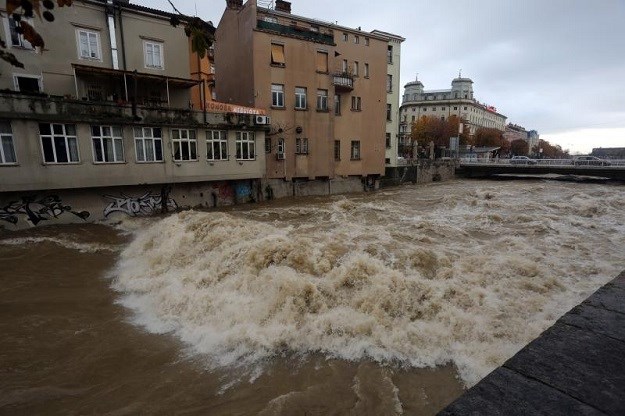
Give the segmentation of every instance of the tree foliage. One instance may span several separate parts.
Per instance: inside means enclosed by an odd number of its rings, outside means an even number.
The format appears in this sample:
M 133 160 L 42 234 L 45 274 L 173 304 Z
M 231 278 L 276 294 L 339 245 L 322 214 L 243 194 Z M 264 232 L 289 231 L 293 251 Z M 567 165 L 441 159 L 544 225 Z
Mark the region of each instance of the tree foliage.
M 529 145 L 525 140 L 521 139 L 515 139 L 517 140 L 513 140 L 510 144 L 510 152 L 514 154 L 515 155 L 524 155 L 524 156 L 528 155 L 529 149 Z
M 55 19 L 54 14 L 55 2 L 51 0 L 6 0 L 6 13 L 13 18 L 16 23 L 16 30 L 27 41 L 41 53 L 45 50 L 45 42 L 42 36 L 21 17 L 33 18 L 35 14 L 41 19 L 52 23 Z M 186 36 L 191 39 L 192 51 L 198 54 L 201 58 L 205 57 L 207 52 L 214 40 L 214 28 L 212 24 L 197 17 L 189 17 L 184 15 L 168 0 L 177 14 L 171 15 L 170 24 L 175 27 L 182 25 Z M 7 44 L 0 37 L 0 58 L 13 66 L 23 68 L 24 66 L 15 55 L 7 51 Z M 58 7 L 69 7 L 73 5 L 73 0 L 55 0 Z
M 417 121 L 412 123 L 411 130 L 411 140 L 421 146 L 427 146 L 431 141 L 437 146 L 449 146 L 450 138 L 460 136 L 460 145 L 468 144 L 469 138 L 468 132 L 470 132 L 466 123 L 463 128 L 463 133 L 459 135 L 459 123 L 464 122 L 454 115 L 444 120 L 434 116 L 423 116 Z
M 569 154 L 568 150 L 563 150 L 560 145 L 552 145 L 547 141 L 540 139 L 538 145 L 533 147 L 532 152 L 537 154 L 541 154 L 542 157 L 551 159 L 556 158 L 568 158 Z M 542 148 L 542 153 L 539 152 Z

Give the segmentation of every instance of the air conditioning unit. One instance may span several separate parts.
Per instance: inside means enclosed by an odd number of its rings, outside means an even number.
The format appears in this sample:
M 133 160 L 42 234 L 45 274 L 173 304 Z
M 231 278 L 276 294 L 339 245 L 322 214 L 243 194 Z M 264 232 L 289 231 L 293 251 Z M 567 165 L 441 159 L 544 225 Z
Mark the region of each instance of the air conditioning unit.
M 256 125 L 269 125 L 270 123 L 270 117 L 262 115 L 255 115 L 255 116 L 254 120 Z
M 279 160 L 285 160 L 285 153 L 281 152 L 276 154 L 276 159 Z

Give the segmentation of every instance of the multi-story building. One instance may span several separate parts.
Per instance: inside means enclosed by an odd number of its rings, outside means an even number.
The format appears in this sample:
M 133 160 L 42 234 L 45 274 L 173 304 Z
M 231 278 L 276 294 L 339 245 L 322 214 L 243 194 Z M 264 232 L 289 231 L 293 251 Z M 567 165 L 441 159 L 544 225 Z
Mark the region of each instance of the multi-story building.
M 528 131 L 527 132 L 527 141 L 529 146 L 529 150 L 530 154 L 534 154 L 538 152 L 539 152 L 538 145 L 539 147 L 539 136 L 540 138 L 538 131 L 534 130 L 530 130 Z
M 523 127 L 519 125 L 508 123 L 505 127 L 504 133 L 503 134 L 503 138 L 507 140 L 510 143 L 516 140 L 522 140 L 528 142 L 528 131 Z
M 217 28 L 216 59 L 216 84 L 217 98 L 221 101 L 267 109 L 271 131 L 265 141 L 267 178 L 299 182 L 316 179 L 326 180 L 349 176 L 359 182 L 365 176 L 369 184 L 384 173 L 387 123 L 386 114 L 389 46 L 391 41 L 390 35 L 348 28 L 292 14 L 290 2 L 277 0 L 275 9 L 260 7 L 254 1 L 230 0 Z
M 32 24 L 45 40 L 45 52 L 35 50 L 15 28 L 21 24 L 3 10 L 1 21 L 10 51 L 24 64 L 24 68 L 14 67 L 0 60 L 0 132 L 2 143 L 0 155 L 0 207 L 0 220 L 22 223 L 22 216 L 34 224 L 34 211 L 48 219 L 64 212 L 69 219 L 76 217 L 64 211 L 89 212 L 89 218 L 97 219 L 120 212 L 135 215 L 177 204 L 210 206 L 257 198 L 265 168 L 265 157 L 257 157 L 257 143 L 264 143 L 264 127 L 255 125 L 253 113 L 262 114 L 261 110 L 228 108 L 228 112 L 206 112 L 205 83 L 200 75 L 193 77 L 190 63 L 198 60 L 190 55 L 189 41 L 182 28 L 170 25 L 171 14 L 121 1 L 84 0 L 55 10 L 55 22 L 48 23 L 35 18 Z M 191 102 L 195 89 L 197 105 Z M 50 201 L 60 202 L 52 207 Z M 37 204 L 45 206 L 35 210 Z
M 405 38 L 390 33 L 374 30 L 372 33 L 388 37 L 389 39 L 387 50 L 387 69 L 386 90 L 387 94 L 386 111 L 386 124 L 385 143 L 386 147 L 385 158 L 386 165 L 392 167 L 396 167 L 398 162 L 399 148 L 404 143 L 399 143 L 399 113 L 400 83 L 401 45 Z
M 506 117 L 499 113 L 495 107 L 481 103 L 474 98 L 473 83 L 472 79 L 459 77 L 452 80 L 451 89 L 437 90 L 425 90 L 422 82 L 417 79 L 406 84 L 400 111 L 400 139 L 409 137 L 411 133 L 411 125 L 423 116 L 431 116 L 443 119 L 455 116 L 462 120 L 469 129 L 469 134 L 473 135 L 478 128 L 493 128 L 501 131 L 505 131 Z

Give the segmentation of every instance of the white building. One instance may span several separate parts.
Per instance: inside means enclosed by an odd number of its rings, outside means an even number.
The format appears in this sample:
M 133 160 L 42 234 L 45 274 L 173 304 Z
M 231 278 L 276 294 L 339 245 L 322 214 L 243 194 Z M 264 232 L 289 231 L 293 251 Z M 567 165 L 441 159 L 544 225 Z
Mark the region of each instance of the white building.
M 479 127 L 494 128 L 503 132 L 505 129 L 507 117 L 497 112 L 495 107 L 479 102 L 474 98 L 473 83 L 472 79 L 459 77 L 452 80 L 451 89 L 437 90 L 425 90 L 422 82 L 417 79 L 406 84 L 400 111 L 400 141 L 410 136 L 412 123 L 417 121 L 423 116 L 433 116 L 444 120 L 454 115 L 465 121 L 472 136 Z

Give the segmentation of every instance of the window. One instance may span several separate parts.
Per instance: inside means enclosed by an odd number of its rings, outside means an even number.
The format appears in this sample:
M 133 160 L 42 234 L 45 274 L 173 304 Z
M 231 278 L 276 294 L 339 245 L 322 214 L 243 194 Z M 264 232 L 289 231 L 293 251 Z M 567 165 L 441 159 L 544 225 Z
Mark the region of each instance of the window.
M 296 138 L 296 153 L 299 154 L 308 154 L 308 138 Z
M 359 44 L 360 42 L 359 36 L 355 35 L 354 38 L 354 42 L 355 44 Z
M 295 108 L 298 109 L 306 109 L 307 107 L 307 92 L 306 88 L 302 87 L 296 87 L 295 90 Z
M 465 106 L 464 108 L 465 112 L 467 110 L 467 106 Z
M 359 160 L 360 158 L 360 141 L 358 140 L 352 140 L 351 143 L 351 152 L 350 156 L 351 160 Z
M 354 68 L 353 75 L 355 76 L 359 76 L 359 63 L 360 62 L 356 61 L 354 63 Z
M 8 28 L 7 38 L 10 38 L 10 47 L 15 47 L 29 49 L 34 49 L 32 45 L 26 40 L 21 32 L 22 28 L 18 29 L 19 23 L 15 21 L 12 15 L 5 18 L 5 23 Z M 33 26 L 32 19 L 22 17 L 21 19 L 25 22 L 32 26 Z
M 458 107 L 456 106 L 453 107 L 454 110 L 458 110 Z
M 386 148 L 391 148 L 391 133 L 386 133 Z
M 121 127 L 117 126 L 104 126 L 96 125 L 91 127 L 91 131 L 94 162 L 97 163 L 118 163 L 124 161 L 124 155 L 122 133 Z
M 393 87 L 392 82 L 393 84 L 392 76 L 391 74 L 387 74 L 386 85 L 386 89 L 387 93 L 392 93 Z
M 271 142 L 271 138 L 270 137 L 266 137 L 265 140 L 265 153 L 271 153 L 271 149 L 272 147 Z
M 343 41 L 347 42 L 348 40 L 348 35 L 347 33 L 343 33 Z
M 83 29 L 77 29 L 76 34 L 77 32 L 79 55 L 80 59 L 101 60 L 100 38 L 99 33 Z
M 197 143 L 195 130 L 181 129 L 172 129 L 172 134 L 173 156 L 174 161 L 192 161 L 197 160 Z
M 17 163 L 16 155 L 13 140 L 11 125 L 9 122 L 0 122 L 0 164 L 13 164 Z
M 432 109 L 432 111 L 436 111 L 436 107 L 432 107 L 431 111 Z
M 340 161 L 340 140 L 335 140 L 334 143 L 334 157 L 335 161 Z
M 284 45 L 282 44 L 276 44 L 272 43 L 271 46 L 271 64 L 274 65 L 284 67 L 285 65 Z
M 392 104 L 387 104 L 386 107 L 386 120 L 388 121 L 392 121 Z
M 328 53 L 326 52 L 321 51 L 317 51 L 316 62 L 316 71 L 322 73 L 328 73 Z
M 283 139 L 279 139 L 277 147 L 277 154 L 282 155 L 286 154 L 285 153 L 285 140 Z
M 45 163 L 79 163 L 79 157 L 78 144 L 76 134 L 76 129 L 74 124 L 58 124 L 40 123 L 39 126 L 42 149 Z
M 441 107 L 441 110 L 444 111 L 446 110 L 446 107 Z
M 340 95 L 336 94 L 334 96 L 334 114 L 338 116 L 342 115 L 341 114 L 341 102 Z
M 423 112 L 427 112 L 427 107 L 424 107 L 423 110 Z
M 388 45 L 387 50 L 387 60 L 388 64 L 393 64 L 393 47 L 392 45 Z
M 227 131 L 219 130 L 207 130 L 206 133 L 207 155 L 207 160 L 211 161 L 220 160 L 228 160 L 227 145 Z
M 284 107 L 284 86 L 279 84 L 272 84 L 271 88 L 272 96 L 272 106 L 275 107 Z
M 369 65 L 370 64 L 366 63 L 364 65 L 364 76 L 365 78 L 369 78 L 370 74 L 369 69 Z
M 322 89 L 318 89 L 317 92 L 317 110 L 327 111 L 328 109 L 328 102 L 327 104 L 328 96 L 328 90 Z
M 347 73 L 348 71 L 348 63 L 346 59 L 343 59 L 342 64 L 342 71 L 343 73 Z
M 144 49 L 145 67 L 148 68 L 160 69 L 164 69 L 163 50 L 163 44 L 149 41 L 144 41 Z
M 360 111 L 361 109 L 361 97 L 352 96 L 351 99 L 351 110 L 356 111 Z
M 43 91 L 42 84 L 40 76 L 26 75 L 14 75 L 14 80 L 15 90 L 25 93 L 38 93 Z
M 255 160 L 255 137 L 253 132 L 245 131 L 236 131 L 236 160 Z
M 367 37 L 363 38 L 365 39 L 365 46 L 369 46 L 369 38 Z
M 162 141 L 162 128 L 142 127 L 134 128 L 135 149 L 137 162 L 163 162 Z

